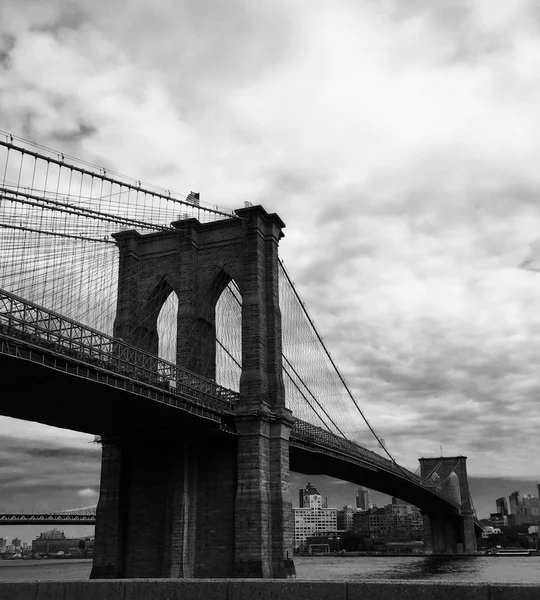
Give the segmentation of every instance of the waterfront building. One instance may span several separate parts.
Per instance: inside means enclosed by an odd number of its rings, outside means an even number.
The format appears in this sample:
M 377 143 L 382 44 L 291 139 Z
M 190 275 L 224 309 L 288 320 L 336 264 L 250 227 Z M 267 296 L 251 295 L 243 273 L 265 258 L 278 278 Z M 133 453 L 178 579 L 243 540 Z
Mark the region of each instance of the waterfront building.
M 369 490 L 359 485 L 356 498 L 356 508 L 360 510 L 369 510 L 370 506 Z
M 20 548 L 21 546 L 21 539 L 17 538 L 14 538 L 12 541 L 12 545 L 16 548 Z
M 78 552 L 80 545 L 80 538 L 66 538 L 64 532 L 57 529 L 52 529 L 41 534 L 34 540 L 32 542 L 32 552 L 36 554 L 58 554 L 60 551 L 66 554 L 74 550 Z
M 384 508 L 371 508 L 371 509 L 359 511 L 353 516 L 354 529 L 360 536 L 373 538 L 376 537 L 384 537 L 386 534 L 386 518 Z
M 293 508 L 294 518 L 294 547 L 297 549 L 305 545 L 307 538 L 312 536 L 324 534 L 337 535 L 337 509 L 319 508 Z
M 340 531 L 350 531 L 354 529 L 353 515 L 358 511 L 352 507 L 347 505 L 337 511 L 337 529 Z
M 388 530 L 388 534 L 391 539 L 397 541 L 415 541 L 423 539 L 423 520 L 421 512 L 417 507 L 409 504 L 395 503 L 385 506 L 385 512 L 387 516 Z
M 0 552 L 5 552 L 7 547 L 7 540 L 3 538 L 0 538 Z
M 502 529 L 491 526 L 485 526 L 483 529 L 482 534 L 481 534 L 483 539 L 486 539 L 494 535 L 498 535 L 501 534 L 501 530 Z
M 304 489 L 299 490 L 299 508 L 293 508 L 294 522 L 294 548 L 298 549 L 306 545 L 306 538 L 324 534 L 337 535 L 337 519 L 338 509 L 327 508 L 327 500 L 309 481 Z
M 355 531 L 360 535 L 364 537 L 375 538 L 385 538 L 397 541 L 411 541 L 422 540 L 423 536 L 423 522 L 421 511 L 413 505 L 393 503 L 381 508 L 370 509 L 367 511 L 358 511 L 353 517 Z

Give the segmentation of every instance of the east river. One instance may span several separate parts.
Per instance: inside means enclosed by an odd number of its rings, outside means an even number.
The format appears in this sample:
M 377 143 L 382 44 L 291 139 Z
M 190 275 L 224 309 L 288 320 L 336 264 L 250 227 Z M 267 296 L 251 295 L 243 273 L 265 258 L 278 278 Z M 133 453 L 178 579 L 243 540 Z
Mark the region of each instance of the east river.
M 298 579 L 311 580 L 333 580 L 391 579 L 424 580 L 452 582 L 507 582 L 540 583 L 540 556 L 498 557 L 488 557 L 484 556 L 456 558 L 421 557 L 345 556 L 320 556 L 316 557 L 294 557 Z M 20 560 L 0 561 L 0 580 L 77 580 L 88 579 L 91 568 L 91 560 L 52 559 L 54 560 Z

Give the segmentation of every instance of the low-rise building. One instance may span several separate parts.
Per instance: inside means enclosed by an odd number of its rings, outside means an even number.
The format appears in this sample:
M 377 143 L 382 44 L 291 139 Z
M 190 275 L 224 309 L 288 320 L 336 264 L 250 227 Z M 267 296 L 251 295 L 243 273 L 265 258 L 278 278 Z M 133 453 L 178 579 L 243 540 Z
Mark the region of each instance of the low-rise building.
M 337 509 L 327 509 L 293 508 L 294 518 L 294 547 L 298 549 L 304 546 L 308 537 L 324 534 L 337 535 Z
M 507 526 L 508 524 L 508 517 L 506 514 L 497 512 L 498 513 L 490 513 L 490 519 L 489 517 L 490 524 L 494 527 L 498 527 Z
M 57 529 L 52 529 L 41 534 L 36 539 L 32 541 L 32 553 L 37 554 L 56 554 L 60 553 L 69 554 L 89 554 L 86 551 L 86 544 L 93 549 L 93 538 L 66 538 L 64 532 Z
M 422 540 L 423 536 L 423 522 L 421 511 L 413 505 L 393 503 L 381 508 L 371 509 L 367 511 L 358 512 L 353 516 L 355 532 L 364 537 L 375 538 L 384 538 L 395 541 L 405 542 Z
M 494 535 L 498 535 L 501 534 L 501 530 L 502 529 L 491 526 L 485 526 L 483 529 L 482 534 L 481 534 L 483 539 L 486 539 Z

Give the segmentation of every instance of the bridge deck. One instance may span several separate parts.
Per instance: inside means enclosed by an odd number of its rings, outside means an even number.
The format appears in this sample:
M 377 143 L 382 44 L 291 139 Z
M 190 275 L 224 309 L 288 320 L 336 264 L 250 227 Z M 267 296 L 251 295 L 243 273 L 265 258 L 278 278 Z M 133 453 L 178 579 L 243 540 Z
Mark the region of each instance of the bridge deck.
M 38 362 L 41 367 L 56 369 L 77 377 L 86 377 L 93 382 L 116 387 L 128 394 L 140 395 L 218 422 L 222 428 L 234 433 L 230 418 L 234 413 L 234 403 L 239 394 L 153 355 L 26 300 L 0 289 L 0 353 L 15 359 Z M 291 434 L 291 445 L 296 451 L 296 456 L 317 455 L 320 463 L 330 461 L 335 466 L 336 461 L 353 465 L 363 473 L 363 481 L 385 477 L 402 485 L 395 495 L 405 499 L 402 486 L 416 488 L 418 497 L 436 499 L 442 510 L 459 511 L 461 505 L 433 485 L 395 463 L 361 446 L 306 422 L 296 419 Z M 315 467 L 300 459 L 298 464 L 304 464 L 305 472 L 317 472 Z

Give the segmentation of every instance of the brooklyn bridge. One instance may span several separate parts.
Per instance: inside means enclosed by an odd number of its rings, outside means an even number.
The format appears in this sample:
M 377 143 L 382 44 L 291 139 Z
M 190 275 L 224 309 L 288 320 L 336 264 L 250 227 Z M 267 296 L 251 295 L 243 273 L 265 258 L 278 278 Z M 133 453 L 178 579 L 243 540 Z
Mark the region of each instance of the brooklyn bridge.
M 247 205 L 230 212 L 201 204 L 195 193 L 182 200 L 171 193 L 5 134 L 0 139 L 0 365 L 3 386 L 0 414 L 100 436 L 102 447 L 100 496 L 95 518 L 96 530 L 93 578 L 164 577 L 294 577 L 290 472 L 328 475 L 396 496 L 422 509 L 427 553 L 475 553 L 478 526 L 468 486 L 465 456 L 421 458 L 417 474 L 401 466 L 380 439 L 337 368 L 278 254 L 285 227 L 280 217 L 260 206 Z

